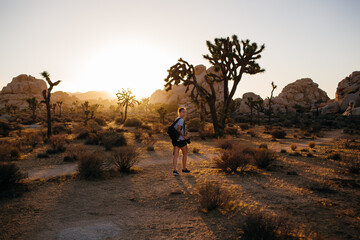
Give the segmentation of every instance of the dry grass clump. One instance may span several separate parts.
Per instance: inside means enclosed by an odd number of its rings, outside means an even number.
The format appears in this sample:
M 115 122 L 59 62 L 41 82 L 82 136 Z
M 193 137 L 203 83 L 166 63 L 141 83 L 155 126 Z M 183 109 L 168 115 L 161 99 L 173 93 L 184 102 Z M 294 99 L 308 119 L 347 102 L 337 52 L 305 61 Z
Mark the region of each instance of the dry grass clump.
M 50 154 L 54 154 L 63 152 L 66 150 L 65 143 L 65 136 L 63 135 L 53 135 L 48 141 L 49 147 L 46 151 L 46 153 Z
M 101 143 L 105 148 L 106 150 L 110 150 L 114 147 L 125 146 L 127 143 L 126 139 L 123 133 L 109 130 L 110 131 L 106 131 L 100 134 L 101 142 Z
M 276 138 L 281 139 L 285 138 L 286 136 L 286 131 L 282 129 L 275 129 L 271 131 L 271 133 L 272 137 L 276 139 Z
M 238 128 L 233 126 L 234 127 L 229 127 L 231 126 L 227 127 L 224 129 L 225 134 L 233 135 L 237 135 L 238 133 Z
M 231 149 L 233 146 L 233 140 L 230 138 L 219 138 L 217 141 L 217 146 L 221 148 L 222 149 Z
M 11 161 L 16 160 L 18 159 L 20 155 L 20 151 L 19 147 L 12 143 L 7 142 L 4 142 L 0 143 L 0 162 L 3 161 Z
M 333 153 L 332 153 L 327 156 L 328 159 L 335 160 L 337 161 L 342 160 L 342 155 L 339 153 L 335 153 L 337 152 Z
M 249 125 L 245 123 L 241 124 L 240 123 L 240 127 L 242 131 L 247 130 L 249 129 Z
M 261 148 L 257 149 L 253 149 L 253 153 L 254 161 L 255 165 L 259 168 L 267 168 L 270 164 L 276 160 L 276 156 L 274 152 L 265 148 Z
M 142 141 L 144 137 L 144 133 L 142 129 L 138 128 L 139 129 L 135 129 L 133 133 L 134 133 L 134 137 L 137 142 L 141 142 Z
M 199 154 L 200 150 L 199 148 L 195 147 L 193 147 L 192 152 L 195 154 Z
M 261 239 L 265 240 L 290 239 L 294 239 L 290 236 L 291 230 L 290 225 L 286 219 L 281 217 L 271 216 L 261 212 L 252 213 L 246 217 L 242 227 L 243 233 L 241 239 L 248 240 L 256 240 Z
M 124 122 L 124 126 L 129 127 L 139 127 L 143 124 L 141 120 L 137 118 L 129 118 Z
M 346 167 L 348 172 L 354 174 L 359 174 L 360 172 L 360 156 L 358 155 L 353 155 L 355 156 L 348 157 Z
M 113 151 L 111 158 L 112 163 L 117 167 L 120 172 L 130 172 L 131 168 L 139 161 L 139 153 L 135 147 L 131 146 L 123 146 Z
M 315 142 L 312 141 L 308 143 L 309 148 L 313 149 L 316 145 Z
M 81 154 L 77 156 L 79 160 L 78 165 L 78 170 L 80 177 L 86 179 L 90 180 L 95 179 L 99 179 L 103 177 L 105 163 L 103 159 L 103 155 L 99 152 L 87 151 L 85 151 L 81 153 Z
M 292 151 L 296 151 L 297 147 L 297 144 L 293 143 L 290 145 L 290 147 Z
M 248 166 L 253 160 L 252 150 L 247 147 L 248 146 L 242 145 L 236 145 L 238 146 L 234 146 L 230 149 L 225 149 L 220 156 L 220 157 L 215 158 L 215 164 L 216 166 L 224 171 L 229 172 L 234 172 L 238 171 L 241 172 L 245 172 L 245 171 Z
M 217 182 L 210 182 L 208 181 L 198 186 L 198 194 L 199 192 L 198 198 L 200 205 L 203 210 L 207 211 L 215 209 L 219 207 L 227 207 L 231 201 L 232 197 L 231 193 L 226 189 L 221 187 L 221 185 Z

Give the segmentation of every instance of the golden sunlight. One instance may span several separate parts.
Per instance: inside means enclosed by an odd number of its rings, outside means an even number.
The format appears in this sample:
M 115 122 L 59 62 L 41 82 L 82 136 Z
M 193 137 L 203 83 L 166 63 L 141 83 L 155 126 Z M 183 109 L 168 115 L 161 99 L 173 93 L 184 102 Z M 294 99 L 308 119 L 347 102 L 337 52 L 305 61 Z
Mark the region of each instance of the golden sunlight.
M 132 90 L 135 95 L 139 98 L 150 96 L 155 90 L 163 87 L 162 83 L 165 76 L 167 67 L 171 65 L 171 61 L 168 55 L 155 46 L 141 43 L 126 43 L 128 44 L 115 45 L 109 46 L 97 52 L 83 65 L 78 74 L 79 84 L 73 88 L 76 90 L 81 89 L 82 91 L 97 90 L 103 90 L 115 95 L 118 90 L 124 88 L 128 88 Z

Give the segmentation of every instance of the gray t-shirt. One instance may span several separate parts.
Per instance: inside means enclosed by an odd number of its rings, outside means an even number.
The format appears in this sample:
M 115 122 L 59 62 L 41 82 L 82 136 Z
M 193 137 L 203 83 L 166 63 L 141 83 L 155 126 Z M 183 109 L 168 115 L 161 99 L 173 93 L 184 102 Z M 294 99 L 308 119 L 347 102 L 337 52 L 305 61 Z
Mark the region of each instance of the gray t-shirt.
M 178 127 L 178 126 L 182 126 L 181 132 L 182 132 L 184 136 L 185 134 L 184 121 L 185 120 L 179 117 L 178 116 L 175 120 L 175 121 L 179 118 L 181 119 L 174 125 L 174 127 L 177 131 Z M 178 139 L 179 140 L 186 140 L 180 135 Z

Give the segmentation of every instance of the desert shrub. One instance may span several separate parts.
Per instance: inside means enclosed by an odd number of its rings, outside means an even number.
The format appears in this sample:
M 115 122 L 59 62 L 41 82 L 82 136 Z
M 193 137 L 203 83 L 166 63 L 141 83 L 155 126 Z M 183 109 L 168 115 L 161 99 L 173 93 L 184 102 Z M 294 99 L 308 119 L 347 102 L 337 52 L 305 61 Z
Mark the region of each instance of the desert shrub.
M 232 197 L 229 191 L 224 188 L 222 188 L 220 184 L 216 182 L 210 182 L 208 181 L 198 186 L 199 198 L 200 205 L 202 209 L 206 210 L 206 211 L 215 209 L 219 207 L 227 207 L 231 201 Z
M 250 129 L 247 133 L 252 137 L 256 137 L 257 135 L 256 131 L 254 129 Z
M 287 152 L 286 149 L 282 149 L 281 148 L 280 153 L 286 153 Z
M 49 158 L 49 155 L 46 153 L 40 153 L 36 156 L 39 158 Z
M 148 124 L 142 124 L 141 127 L 141 129 L 148 130 L 148 131 L 152 130 L 152 127 Z
M 223 149 L 231 149 L 233 146 L 233 140 L 228 138 L 222 139 L 221 138 L 217 140 L 217 143 L 218 147 L 222 148 Z
M 48 141 L 49 147 L 46 152 L 49 154 L 54 154 L 63 152 L 66 150 L 65 143 L 65 136 L 63 135 L 53 135 Z
M 115 119 L 115 123 L 118 125 L 121 125 L 123 122 L 123 118 L 121 117 L 119 117 Z
M 65 157 L 64 155 L 63 161 L 66 162 L 73 162 L 77 161 L 77 156 L 75 155 L 66 155 Z
M 341 154 L 339 153 L 332 153 L 328 155 L 328 159 L 335 160 L 341 160 L 342 158 Z
M 141 142 L 143 139 L 144 135 L 142 129 L 135 129 L 134 133 L 134 137 L 137 142 Z
M 82 152 L 78 157 L 79 160 L 78 165 L 78 171 L 81 178 L 88 179 L 98 179 L 103 177 L 104 169 L 104 162 L 102 156 L 99 152 L 94 152 L 88 151 L 86 152 Z
M 226 127 L 224 130 L 225 133 L 228 134 L 233 135 L 237 135 L 238 133 L 238 128 L 236 127 Z
M 199 131 L 198 131 L 201 138 L 204 139 L 211 137 L 214 137 L 215 132 L 214 129 L 213 125 L 209 124 L 205 124 L 204 128 L 203 129 L 199 129 Z
M 360 150 L 360 143 L 355 141 L 355 139 L 349 140 L 348 138 L 344 143 L 344 147 L 347 149 L 356 149 Z
M 9 161 L 16 160 L 19 158 L 20 154 L 20 149 L 15 145 L 11 143 L 5 142 L 0 144 L 0 161 Z
M 74 129 L 74 133 L 77 135 L 76 138 L 77 139 L 86 139 L 88 136 L 90 132 L 90 129 L 84 126 L 80 126 Z
M 10 126 L 8 122 L 4 120 L 0 120 L 0 135 L 4 136 L 4 137 L 8 136 L 8 135 L 10 131 Z
M 244 172 L 248 165 L 253 161 L 253 157 L 248 147 L 240 145 L 236 146 L 234 146 L 230 149 L 224 150 L 220 157 L 215 158 L 215 164 L 216 166 L 224 171 L 229 172 L 235 172 L 239 170 L 239 172 Z
M 85 141 L 85 144 L 90 145 L 99 145 L 101 140 L 100 136 L 99 135 L 99 134 L 91 132 L 90 132 L 87 137 Z
M 200 118 L 192 118 L 187 124 L 186 126 L 189 132 L 196 132 L 200 129 L 201 125 Z
M 71 129 L 69 127 L 62 123 L 55 123 L 54 125 L 53 123 L 52 130 L 53 134 L 57 134 L 64 133 L 70 134 L 71 133 Z
M 87 121 L 86 125 L 87 127 L 90 131 L 91 132 L 95 133 L 101 131 L 102 129 L 102 127 L 93 119 L 91 119 Z
M 259 145 L 259 149 L 260 148 L 268 149 L 268 148 L 267 144 L 263 143 Z
M 349 173 L 358 174 L 360 173 L 360 158 L 359 156 L 356 156 L 349 158 L 346 166 Z
M 9 189 L 11 188 L 17 183 L 21 180 L 25 178 L 26 176 L 25 174 L 21 172 L 20 168 L 15 164 L 13 163 L 0 163 L 0 189 L 3 190 Z
M 241 124 L 240 123 L 240 127 L 242 131 L 247 130 L 249 129 L 249 125 L 245 123 Z
M 129 127 L 140 127 L 142 125 L 142 121 L 140 119 L 136 118 L 129 118 L 124 122 L 124 126 Z
M 292 143 L 290 146 L 290 147 L 292 151 L 296 151 L 297 147 L 297 144 Z
M 157 122 L 158 123 L 153 123 L 152 126 L 152 130 L 156 133 L 161 133 L 166 132 L 166 126 L 164 124 Z
M 276 129 L 272 131 L 271 130 L 271 134 L 273 138 L 276 138 L 281 139 L 285 138 L 286 134 L 286 132 L 284 130 L 280 129 Z
M 315 142 L 312 141 L 308 143 L 309 148 L 313 149 L 315 146 Z
M 256 212 L 257 213 L 252 213 L 247 216 L 244 222 L 242 227 L 243 233 L 241 239 L 248 240 L 255 240 L 262 239 L 266 240 L 285 239 L 289 239 L 291 231 L 289 225 L 285 219 L 273 216 L 269 216 L 264 213 Z
M 101 126 L 106 126 L 107 125 L 106 120 L 105 118 L 101 117 L 97 117 L 93 119 L 95 120 L 94 121 Z
M 33 132 L 28 132 L 23 135 L 23 142 L 27 145 L 32 146 L 30 147 L 34 148 L 39 144 L 43 142 L 43 138 L 41 134 L 41 132 L 37 131 L 31 131 Z
M 149 151 L 155 151 L 154 145 L 150 145 L 146 147 L 146 150 Z
M 259 168 L 267 168 L 276 158 L 276 156 L 274 152 L 270 150 L 264 148 L 260 148 L 258 149 L 254 149 L 253 151 L 254 161 L 255 165 Z
M 309 183 L 307 187 L 312 191 L 320 193 L 325 193 L 332 194 L 336 193 L 336 191 L 329 180 L 320 180 L 322 181 L 314 182 Z
M 198 154 L 200 151 L 200 149 L 196 147 L 193 147 L 192 151 L 194 154 Z
M 144 142 L 147 147 L 146 146 L 147 151 L 155 151 L 155 147 L 154 146 L 156 142 L 156 141 L 153 137 L 152 139 L 152 135 L 148 133 L 148 135 L 149 136 L 145 137 Z
M 124 146 L 127 144 L 126 138 L 122 132 L 111 131 L 107 131 L 101 134 L 101 142 L 104 146 L 106 150 L 111 150 L 113 147 Z
M 115 150 L 112 154 L 112 163 L 117 167 L 120 172 L 130 172 L 131 168 L 139 161 L 138 156 L 139 158 L 139 153 L 135 147 L 131 146 L 124 146 Z

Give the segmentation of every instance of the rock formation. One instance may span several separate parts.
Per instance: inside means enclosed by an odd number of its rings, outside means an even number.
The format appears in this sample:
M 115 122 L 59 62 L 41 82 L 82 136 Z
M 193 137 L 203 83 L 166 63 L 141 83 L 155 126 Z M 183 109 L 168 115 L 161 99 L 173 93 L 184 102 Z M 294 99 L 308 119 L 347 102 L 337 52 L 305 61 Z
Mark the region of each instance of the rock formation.
M 278 96 L 273 98 L 273 108 L 275 112 L 280 111 L 285 112 L 286 110 L 295 111 L 295 108 L 299 107 L 306 108 L 311 108 L 314 104 L 319 105 L 328 101 L 329 101 L 329 97 L 327 96 L 326 92 L 319 88 L 317 84 L 313 82 L 311 78 L 300 79 L 295 81 L 296 82 L 291 83 L 284 87 L 282 91 Z
M 349 102 L 353 102 L 352 110 L 354 110 L 360 107 L 360 71 L 355 71 L 347 77 L 339 82 L 337 87 L 335 99 L 322 108 L 321 110 L 323 114 L 329 114 L 342 113 L 349 108 Z M 359 110 L 353 111 L 353 115 L 358 115 L 356 114 L 360 111 Z M 344 113 L 344 115 L 349 115 L 348 113 Z
M 10 105 L 15 105 L 19 107 L 19 109 L 23 109 L 28 107 L 26 99 L 34 97 L 40 101 L 43 99 L 42 95 L 42 91 L 47 88 L 45 81 L 41 79 L 37 79 L 31 75 L 22 74 L 13 78 L 11 82 L 4 87 L 0 93 L 0 108 L 4 108 L 5 104 Z

